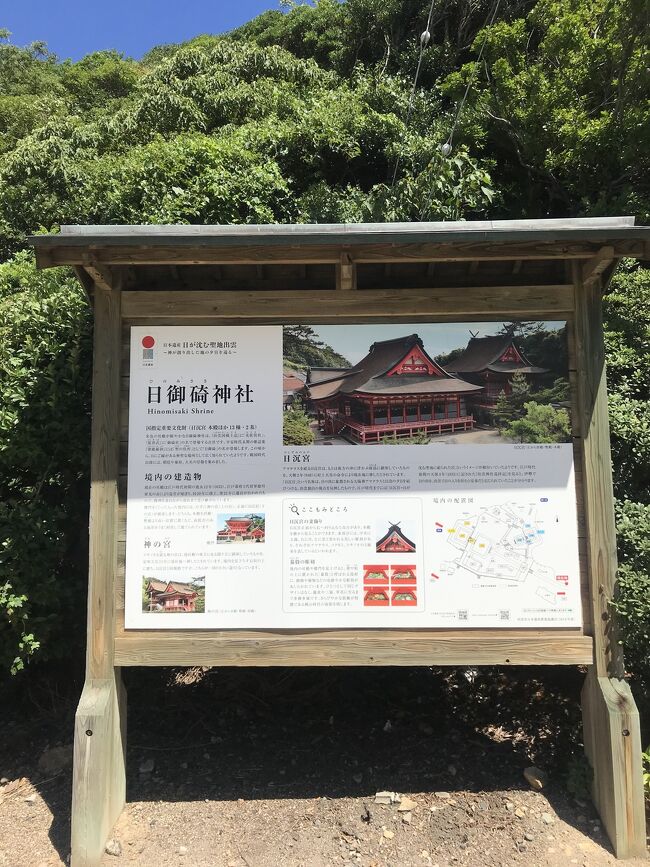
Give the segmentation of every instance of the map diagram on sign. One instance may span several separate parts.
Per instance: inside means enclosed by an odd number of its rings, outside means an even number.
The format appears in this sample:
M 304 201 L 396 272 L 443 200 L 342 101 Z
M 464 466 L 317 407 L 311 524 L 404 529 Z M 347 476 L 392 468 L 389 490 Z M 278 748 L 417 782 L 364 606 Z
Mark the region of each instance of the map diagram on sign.
M 570 564 L 557 562 L 564 555 L 561 543 L 562 523 L 559 515 L 549 508 L 548 498 L 543 497 L 537 502 L 502 502 L 476 506 L 459 512 L 455 509 L 445 510 L 434 523 L 436 560 L 431 576 L 433 587 L 444 588 L 447 602 L 456 602 L 461 619 L 471 619 L 472 607 L 477 617 L 487 617 L 486 602 L 492 601 L 498 621 L 512 620 L 510 616 L 525 605 L 538 606 L 537 613 L 545 609 L 560 613 L 570 607 L 570 574 L 576 575 Z

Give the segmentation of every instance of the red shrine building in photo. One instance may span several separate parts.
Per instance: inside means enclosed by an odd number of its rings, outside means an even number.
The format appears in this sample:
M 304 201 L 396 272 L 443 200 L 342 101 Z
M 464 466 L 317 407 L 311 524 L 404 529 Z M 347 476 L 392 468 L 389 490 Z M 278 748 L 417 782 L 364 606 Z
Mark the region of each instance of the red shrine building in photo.
M 264 541 L 265 535 L 265 531 L 264 527 L 254 524 L 253 519 L 248 517 L 239 518 L 237 517 L 231 517 L 225 521 L 225 527 L 217 533 L 218 541 L 251 541 L 260 542 Z
M 505 334 L 480 338 L 472 337 L 462 354 L 446 364 L 446 370 L 456 374 L 471 383 L 482 386 L 482 390 L 469 398 L 468 404 L 479 421 L 490 421 L 492 412 L 501 393 L 510 394 L 512 390 L 510 381 L 516 372 L 525 376 L 531 386 L 538 386 L 540 378 L 549 371 L 532 364 L 516 344 L 512 334 Z
M 411 540 L 406 537 L 400 528 L 399 524 L 390 524 L 388 531 L 382 538 L 376 542 L 376 553 L 404 553 L 415 552 L 417 546 Z
M 452 375 L 429 356 L 417 333 L 402 337 L 373 343 L 367 355 L 351 368 L 311 368 L 307 376 L 306 395 L 317 416 L 319 425 L 326 435 L 339 435 L 358 443 L 379 443 L 385 438 L 409 438 L 417 435 L 472 430 L 475 418 L 468 412 L 466 398 L 481 391 L 483 385 L 466 382 Z
M 179 613 L 195 611 L 195 605 L 198 594 L 191 584 L 181 582 L 161 581 L 150 579 L 146 586 L 146 592 L 149 598 L 149 611 Z

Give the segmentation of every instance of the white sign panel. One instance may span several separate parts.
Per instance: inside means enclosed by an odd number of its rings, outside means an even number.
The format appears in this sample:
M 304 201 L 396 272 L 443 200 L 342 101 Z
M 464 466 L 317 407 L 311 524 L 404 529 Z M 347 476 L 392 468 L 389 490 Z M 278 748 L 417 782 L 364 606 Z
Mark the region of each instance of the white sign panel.
M 282 326 L 145 326 L 131 329 L 125 624 L 127 628 L 340 628 L 579 627 L 581 614 L 573 458 L 571 442 L 520 443 L 490 428 L 486 386 L 436 364 L 424 340 L 415 334 L 374 342 L 367 355 L 361 338 L 357 361 L 351 351 L 337 355 L 339 366 L 287 364 Z M 498 372 L 510 363 L 535 371 L 529 359 L 511 361 L 513 349 L 507 348 L 492 366 Z

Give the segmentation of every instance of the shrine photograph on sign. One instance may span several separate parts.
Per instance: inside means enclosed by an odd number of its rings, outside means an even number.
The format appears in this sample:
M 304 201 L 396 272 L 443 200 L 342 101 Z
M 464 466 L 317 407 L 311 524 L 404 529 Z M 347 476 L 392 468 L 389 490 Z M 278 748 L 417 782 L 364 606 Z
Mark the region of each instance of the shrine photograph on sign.
M 452 443 L 497 444 L 517 442 L 569 442 L 571 438 L 567 349 L 565 322 L 495 322 L 462 324 L 285 326 L 283 332 L 283 379 L 284 441 L 285 445 L 406 444 Z
M 141 326 L 131 328 L 125 603 L 126 629 L 357 628 L 578 627 L 582 624 L 576 504 L 565 322 L 218 326 Z

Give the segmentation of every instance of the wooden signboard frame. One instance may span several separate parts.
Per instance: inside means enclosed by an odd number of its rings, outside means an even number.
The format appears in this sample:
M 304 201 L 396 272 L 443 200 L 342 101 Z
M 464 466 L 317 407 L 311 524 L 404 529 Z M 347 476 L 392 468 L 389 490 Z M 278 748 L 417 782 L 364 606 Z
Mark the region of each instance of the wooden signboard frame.
M 618 858 L 646 852 L 639 716 L 627 683 L 612 610 L 617 565 L 602 325 L 602 293 L 620 257 L 650 258 L 650 230 L 627 218 L 606 219 L 340 226 L 277 226 L 203 227 L 110 226 L 64 227 L 60 235 L 33 237 L 39 267 L 72 266 L 92 299 L 95 319 L 93 387 L 87 666 L 86 682 L 76 715 L 72 820 L 72 867 L 98 864 L 108 836 L 125 803 L 126 698 L 120 675 L 121 666 L 443 665 L 578 664 L 589 666 L 582 697 L 585 750 L 594 771 L 593 798 Z M 570 375 L 574 388 L 573 426 L 580 544 L 584 628 L 532 630 L 352 629 L 331 630 L 124 630 L 124 573 L 126 513 L 126 444 L 128 429 L 128 333 L 131 325 L 484 321 L 515 319 L 566 320 L 570 337 Z

